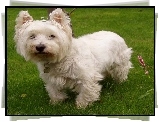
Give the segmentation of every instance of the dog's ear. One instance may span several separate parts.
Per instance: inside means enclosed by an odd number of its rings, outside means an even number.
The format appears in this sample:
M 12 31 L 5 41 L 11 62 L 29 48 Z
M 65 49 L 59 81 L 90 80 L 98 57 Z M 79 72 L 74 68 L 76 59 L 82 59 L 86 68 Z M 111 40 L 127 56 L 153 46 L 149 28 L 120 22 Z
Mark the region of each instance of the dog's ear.
M 31 17 L 29 13 L 27 12 L 29 11 L 20 11 L 18 15 L 18 16 L 15 21 L 16 21 L 16 24 L 15 28 L 18 29 L 25 23 L 30 22 L 28 21 L 33 21 L 32 15 Z
M 49 17 L 50 15 L 50 20 L 56 21 L 58 23 L 63 26 L 68 25 L 66 24 L 70 24 L 70 19 L 68 15 L 64 12 L 63 12 L 61 8 L 59 8 L 55 9 L 54 11 L 51 12 L 53 13 L 50 13 Z

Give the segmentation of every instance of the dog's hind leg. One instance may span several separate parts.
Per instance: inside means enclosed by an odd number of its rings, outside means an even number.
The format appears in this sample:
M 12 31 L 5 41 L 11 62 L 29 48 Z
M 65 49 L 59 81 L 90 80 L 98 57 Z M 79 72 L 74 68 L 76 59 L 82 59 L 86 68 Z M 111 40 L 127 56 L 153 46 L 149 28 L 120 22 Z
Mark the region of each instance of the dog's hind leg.
M 121 82 L 127 79 L 129 70 L 132 66 L 132 63 L 128 60 L 130 60 L 131 54 L 132 53 L 131 48 L 129 48 L 127 49 L 117 57 L 110 69 L 109 72 L 111 74 L 112 78 L 113 78 L 118 81 Z

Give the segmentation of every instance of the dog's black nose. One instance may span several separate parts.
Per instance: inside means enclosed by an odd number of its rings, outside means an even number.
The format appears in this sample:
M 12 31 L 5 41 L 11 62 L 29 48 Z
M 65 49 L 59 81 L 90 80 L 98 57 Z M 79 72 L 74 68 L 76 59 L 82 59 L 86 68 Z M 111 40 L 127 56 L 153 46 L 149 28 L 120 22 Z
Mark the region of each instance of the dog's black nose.
M 45 48 L 45 45 L 41 44 L 40 44 L 36 46 L 36 50 L 40 52 L 43 52 Z

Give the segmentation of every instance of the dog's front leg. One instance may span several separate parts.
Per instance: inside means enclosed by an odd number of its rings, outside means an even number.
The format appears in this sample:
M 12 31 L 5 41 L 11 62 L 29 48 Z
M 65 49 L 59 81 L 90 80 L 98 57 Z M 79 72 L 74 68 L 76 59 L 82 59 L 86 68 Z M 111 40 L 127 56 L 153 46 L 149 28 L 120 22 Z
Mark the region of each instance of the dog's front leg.
M 99 82 L 90 82 L 86 81 L 88 82 L 82 82 L 80 85 L 79 83 L 80 87 L 79 94 L 76 99 L 76 104 L 78 108 L 85 108 L 85 107 L 93 102 L 98 100 L 100 95 L 101 88 L 102 86 L 97 83 Z
M 59 78 L 54 78 L 55 82 L 53 81 L 47 82 L 46 85 L 46 89 L 48 92 L 49 96 L 51 100 L 51 104 L 52 102 L 53 104 L 58 102 L 61 101 L 65 100 L 67 97 L 67 96 L 64 92 L 60 91 L 63 89 L 63 85 L 65 85 L 61 83 L 61 78 L 59 81 Z

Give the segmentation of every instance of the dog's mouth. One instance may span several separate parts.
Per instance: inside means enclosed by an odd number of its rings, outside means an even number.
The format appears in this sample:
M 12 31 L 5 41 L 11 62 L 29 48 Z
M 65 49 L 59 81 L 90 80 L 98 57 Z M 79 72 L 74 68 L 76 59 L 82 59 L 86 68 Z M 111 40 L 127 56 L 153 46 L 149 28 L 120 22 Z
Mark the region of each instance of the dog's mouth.
M 33 54 L 36 56 L 53 56 L 53 54 L 48 52 L 37 52 Z
M 43 61 L 48 60 L 46 61 L 51 60 L 54 58 L 54 54 L 50 53 L 42 52 L 35 52 L 37 53 L 32 53 L 32 59 L 38 61 Z
M 38 55 L 44 54 L 46 55 L 49 54 L 51 53 L 41 52 L 36 52 L 35 55 L 36 55 L 40 54 Z
M 47 52 L 34 52 L 36 53 L 31 53 L 30 57 L 31 55 L 31 60 L 35 61 L 36 62 L 47 62 L 45 61 L 50 62 L 54 62 L 52 61 L 56 60 L 57 57 L 56 54 L 51 53 Z

